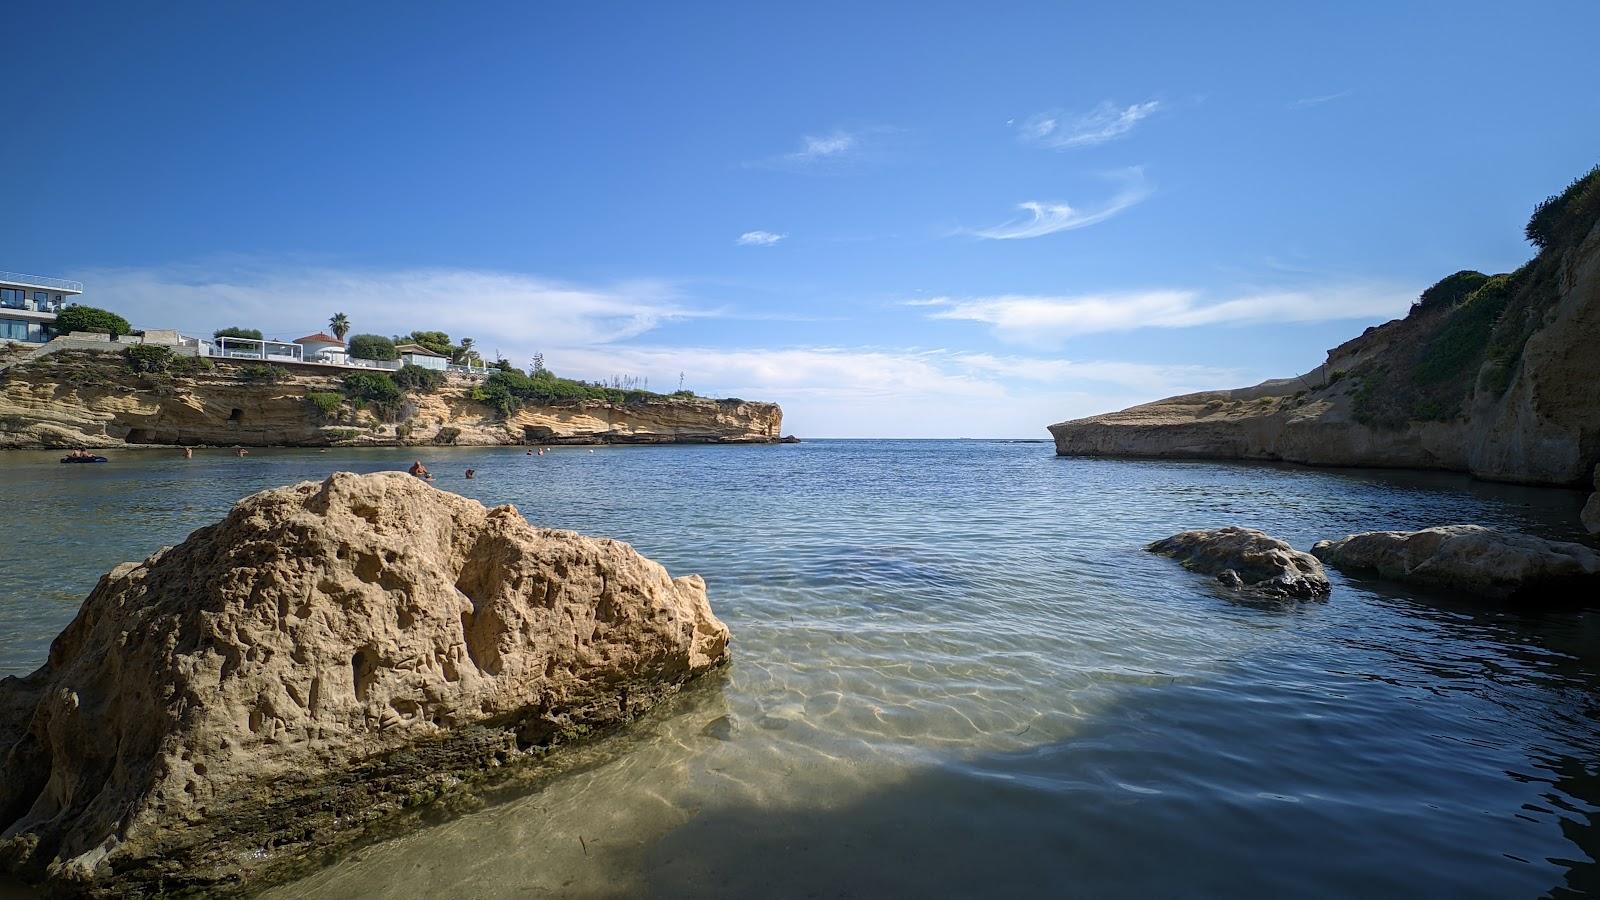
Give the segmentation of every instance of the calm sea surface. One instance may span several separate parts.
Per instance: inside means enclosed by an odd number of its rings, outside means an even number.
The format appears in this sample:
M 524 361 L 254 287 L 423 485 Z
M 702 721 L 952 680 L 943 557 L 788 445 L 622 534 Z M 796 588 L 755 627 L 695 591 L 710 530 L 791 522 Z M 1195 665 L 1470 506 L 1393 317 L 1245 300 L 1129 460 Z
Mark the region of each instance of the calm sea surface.
M 111 465 L 59 466 L 55 454 L 0 454 L 0 674 L 31 671 L 101 572 L 181 539 L 251 491 L 347 470 L 398 469 L 420 453 L 444 489 L 516 507 L 536 523 L 625 539 L 674 572 L 704 575 L 716 610 L 733 630 L 734 664 L 630 731 L 587 750 L 595 763 L 532 794 L 359 852 L 275 897 L 768 896 L 1316 896 L 1525 897 L 1600 894 L 1600 614 L 1524 614 L 1337 576 L 1329 603 L 1243 605 L 1140 545 L 1181 529 L 1236 523 L 1259 527 L 1301 546 L 1354 531 L 1474 522 L 1572 538 L 1580 494 L 1476 484 L 1461 477 L 1237 465 L 1056 459 L 1042 442 L 819 442 L 773 447 L 557 448 L 541 459 L 510 449 L 223 453 L 114 452 Z

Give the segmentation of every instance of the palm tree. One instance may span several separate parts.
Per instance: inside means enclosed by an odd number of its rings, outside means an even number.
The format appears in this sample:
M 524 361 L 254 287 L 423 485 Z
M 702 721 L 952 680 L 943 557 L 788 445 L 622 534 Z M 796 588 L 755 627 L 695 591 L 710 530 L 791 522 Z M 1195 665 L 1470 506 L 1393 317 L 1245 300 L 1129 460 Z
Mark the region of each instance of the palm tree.
M 340 311 L 330 318 L 329 323 L 330 330 L 335 337 L 343 341 L 350 330 L 350 323 L 346 314 Z

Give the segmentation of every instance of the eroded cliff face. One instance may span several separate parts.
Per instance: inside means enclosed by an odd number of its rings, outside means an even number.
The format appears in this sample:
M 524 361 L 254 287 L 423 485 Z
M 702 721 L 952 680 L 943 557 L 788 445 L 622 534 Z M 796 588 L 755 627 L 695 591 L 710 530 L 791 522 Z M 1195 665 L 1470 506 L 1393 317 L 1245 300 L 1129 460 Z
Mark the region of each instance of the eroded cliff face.
M 779 440 L 783 411 L 774 403 L 665 397 L 624 404 L 584 401 L 524 407 L 507 417 L 472 399 L 474 381 L 454 375 L 436 392 L 413 392 L 393 408 L 357 408 L 349 402 L 325 414 L 307 395 L 339 393 L 341 371 L 313 365 L 271 365 L 281 379 L 269 382 L 247 380 L 258 367 L 219 362 L 212 370 L 183 375 L 133 373 L 118 353 L 78 350 L 44 356 L 0 370 L 0 448 L 99 448 L 146 444 L 296 446 L 430 444 L 489 445 L 532 443 L 765 443 Z
M 1512 276 L 1503 308 L 1490 317 L 1465 305 L 1388 322 L 1330 352 L 1326 363 L 1305 375 L 1242 389 L 1192 394 L 1049 426 L 1059 455 L 1278 460 L 1317 465 L 1422 468 L 1461 471 L 1492 480 L 1568 486 L 1588 485 L 1600 455 L 1600 252 L 1600 224 L 1580 242 L 1557 253 L 1547 252 Z M 1419 348 L 1435 348 L 1446 364 L 1458 344 L 1477 354 L 1447 380 Z M 1453 384 L 1459 400 L 1440 403 Z M 1485 346 L 1470 344 L 1474 326 Z M 1484 316 L 1475 327 L 1470 315 Z

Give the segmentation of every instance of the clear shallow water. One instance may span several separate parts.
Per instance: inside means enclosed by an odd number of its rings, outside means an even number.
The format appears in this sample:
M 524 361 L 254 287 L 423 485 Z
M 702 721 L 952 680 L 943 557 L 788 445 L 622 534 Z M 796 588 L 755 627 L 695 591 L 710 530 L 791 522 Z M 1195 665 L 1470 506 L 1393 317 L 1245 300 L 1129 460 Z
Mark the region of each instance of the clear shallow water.
M 1579 494 L 1480 484 L 1453 476 L 1227 465 L 1054 459 L 1047 444 L 963 442 L 820 442 L 775 447 L 557 448 L 541 459 L 503 448 L 422 451 L 441 488 L 517 507 L 537 523 L 624 538 L 677 573 L 701 572 L 734 636 L 734 665 L 626 734 L 582 751 L 593 764 L 525 797 L 360 852 L 274 897 L 928 896 L 939 895 L 1523 896 L 1600 894 L 1600 835 L 1591 824 L 1600 803 L 1600 616 L 1583 613 L 1524 615 L 1338 576 L 1328 604 L 1244 606 L 1139 546 L 1182 528 L 1238 523 L 1261 527 L 1300 546 L 1353 531 L 1471 521 L 1573 538 Z M 60 467 L 52 454 L 6 453 L 0 555 L 0 673 L 30 671 L 101 572 L 181 538 L 250 491 L 343 470 L 367 471 L 404 466 L 418 451 L 256 452 L 246 459 L 204 451 L 188 462 L 159 452 L 118 453 L 112 465 Z

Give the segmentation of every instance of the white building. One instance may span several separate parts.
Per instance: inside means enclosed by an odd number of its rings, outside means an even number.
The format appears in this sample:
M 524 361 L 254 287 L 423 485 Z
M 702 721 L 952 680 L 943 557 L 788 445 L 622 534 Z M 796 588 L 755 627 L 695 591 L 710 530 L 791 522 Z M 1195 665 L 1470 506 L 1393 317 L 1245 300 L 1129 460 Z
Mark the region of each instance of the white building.
M 396 346 L 402 365 L 416 365 L 423 368 L 441 371 L 447 371 L 449 364 L 448 358 L 419 345 L 411 343 L 404 343 Z
M 72 300 L 83 293 L 82 282 L 8 272 L 0 272 L 0 343 L 12 341 L 42 343 L 50 339 L 49 330 L 59 312 Z
M 303 347 L 303 358 L 307 361 L 317 361 L 337 363 L 345 363 L 346 345 L 342 340 L 322 332 L 309 335 L 296 339 L 292 342 Z

